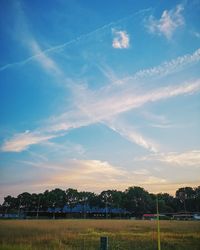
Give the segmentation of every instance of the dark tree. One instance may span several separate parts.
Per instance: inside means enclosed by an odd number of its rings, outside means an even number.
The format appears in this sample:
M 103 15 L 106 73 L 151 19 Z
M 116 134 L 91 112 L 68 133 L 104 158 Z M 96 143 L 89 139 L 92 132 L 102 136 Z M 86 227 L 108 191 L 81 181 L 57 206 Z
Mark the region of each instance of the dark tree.
M 78 205 L 79 199 L 79 191 L 78 193 L 77 189 L 68 188 L 66 191 L 66 202 L 70 207 L 74 207 L 77 203 Z
M 61 208 L 68 204 L 72 208 L 78 204 L 87 205 L 92 207 L 111 208 L 123 208 L 130 212 L 136 216 L 140 216 L 145 213 L 156 213 L 156 200 L 158 197 L 159 212 L 163 213 L 178 212 L 200 212 L 200 186 L 195 188 L 189 187 L 184 187 L 177 189 L 175 197 L 174 197 L 166 193 L 161 193 L 157 195 L 148 193 L 147 191 L 140 187 L 130 187 L 124 191 L 110 190 L 103 191 L 98 195 L 94 193 L 83 191 L 79 192 L 75 189 L 69 188 L 65 191 L 57 188 L 51 191 L 47 190 L 43 193 L 36 194 L 36 193 L 31 194 L 27 192 L 20 193 L 16 198 L 9 195 L 5 197 L 0 210 L 4 213 L 13 213 L 47 211 L 48 208 Z
M 142 214 L 147 212 L 150 210 L 150 206 L 151 198 L 148 192 L 143 189 L 144 188 L 138 187 L 130 187 L 126 190 L 125 191 L 125 197 L 124 206 L 129 212 L 134 213 L 137 215 L 142 215 Z
M 195 198 L 195 192 L 193 188 L 189 187 L 182 187 L 184 188 L 179 188 L 176 192 L 176 197 L 178 201 L 178 205 L 180 210 L 182 210 L 186 212 L 187 211 L 191 212 L 194 211 L 194 206 L 193 201 Z

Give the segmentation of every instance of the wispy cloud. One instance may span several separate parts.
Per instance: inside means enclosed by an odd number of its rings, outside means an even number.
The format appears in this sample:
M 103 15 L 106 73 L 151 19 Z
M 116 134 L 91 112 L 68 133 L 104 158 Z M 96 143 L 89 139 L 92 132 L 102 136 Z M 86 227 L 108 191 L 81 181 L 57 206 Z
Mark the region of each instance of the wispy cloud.
M 96 66 L 98 69 L 109 82 L 114 83 L 118 81 L 118 77 L 117 76 L 115 71 L 114 73 L 114 69 L 113 71 L 109 66 L 104 63 L 103 65 L 101 64 L 96 64 Z
M 169 10 L 164 10 L 162 14 L 160 19 L 156 19 L 154 16 L 150 16 L 146 23 L 146 25 L 150 33 L 161 35 L 163 35 L 168 39 L 170 39 L 177 28 L 183 25 L 184 25 L 184 18 L 182 14 L 182 13 L 184 9 L 183 5 L 177 5 L 176 8 L 168 11 Z
M 25 150 L 29 148 L 30 145 L 39 144 L 55 137 L 55 135 L 46 135 L 42 134 L 39 132 L 33 132 L 25 131 L 27 132 L 15 134 L 12 138 L 5 141 L 1 148 L 1 151 L 6 152 L 20 152 Z
M 136 79 L 140 78 L 143 78 L 157 76 L 164 76 L 173 73 L 192 63 L 199 62 L 200 58 L 200 48 L 199 48 L 191 54 L 187 54 L 183 56 L 177 57 L 177 58 L 167 62 L 165 62 L 158 66 L 152 68 L 141 70 L 138 71 L 138 72 L 132 77 Z
M 7 151 L 20 152 L 26 149 L 31 145 L 37 144 L 62 135 L 57 133 L 61 131 L 66 131 L 99 122 L 112 120 L 112 118 L 132 109 L 138 108 L 149 102 L 153 102 L 181 95 L 194 93 L 199 91 L 200 87 L 200 83 L 199 79 L 195 81 L 179 85 L 175 85 L 163 88 L 149 90 L 141 89 L 135 89 L 135 81 L 141 78 L 157 76 L 169 74 L 189 64 L 200 61 L 200 48 L 192 54 L 185 55 L 177 58 L 169 62 L 166 62 L 156 67 L 139 71 L 131 77 L 119 80 L 120 83 L 125 83 L 125 86 L 111 84 L 97 91 L 91 91 L 80 86 L 74 85 L 71 89 L 74 100 L 74 109 L 67 111 L 59 116 L 49 119 L 48 124 L 30 133 L 19 133 L 4 142 L 1 148 L 1 151 Z M 38 42 L 30 35 L 27 40 L 29 48 L 34 55 L 21 62 L 15 63 L 9 66 L 26 64 L 28 62 L 37 59 L 44 69 L 57 76 L 64 74 L 53 59 L 48 56 L 48 53 L 62 49 L 71 44 L 107 28 L 123 20 L 121 19 L 116 22 L 108 24 L 87 34 L 81 36 L 75 39 L 60 45 L 52 47 L 46 50 L 41 49 Z M 133 141 L 137 142 L 138 145 L 148 148 L 153 151 L 156 150 L 152 145 L 147 143 L 143 136 L 131 130 L 130 134 L 126 134 L 122 128 L 118 132 L 126 138 Z M 128 34 L 124 31 L 115 31 L 117 35 L 122 38 L 117 46 L 125 47 L 129 45 L 129 39 Z M 181 12 L 181 7 L 176 7 L 175 14 Z M 111 80 L 115 82 L 117 81 L 112 73 Z M 126 20 L 137 14 L 136 12 L 132 15 L 124 19 Z M 150 10 L 139 11 L 138 13 L 143 13 Z M 117 126 L 113 124 L 113 128 L 116 128 Z M 110 78 L 110 72 L 108 76 Z
M 179 128 L 177 129 L 184 128 L 192 128 L 195 126 L 194 123 L 190 122 L 184 123 L 178 123 L 173 119 L 174 120 L 169 120 L 166 116 L 162 115 L 155 114 L 150 112 L 143 111 L 139 114 L 145 119 L 144 123 L 147 124 L 143 126 L 148 127 L 150 127 L 162 129 L 170 129 Z
M 33 175 L 32 179 L 25 182 L 15 182 L 9 181 L 9 183 L 2 184 L 1 193 L 3 190 L 4 194 L 14 195 L 24 191 L 24 185 L 28 186 L 26 191 L 31 192 L 44 191 L 44 189 L 61 188 L 66 189 L 66 182 L 68 187 L 72 187 L 81 190 L 86 190 L 94 192 L 100 192 L 106 189 L 113 189 L 124 190 L 128 187 L 135 185 L 141 186 L 151 192 L 167 192 L 174 194 L 173 192 L 180 187 L 186 185 L 193 186 L 198 185 L 198 181 L 189 182 L 191 181 L 169 181 L 166 177 L 161 174 L 157 175 L 153 174 L 148 170 L 144 168 L 132 169 L 127 169 L 114 165 L 108 161 L 94 160 L 84 160 L 70 159 L 59 162 L 47 162 L 42 160 L 39 162 L 23 161 L 19 162 L 21 167 L 21 165 L 26 166 L 26 169 L 31 169 L 32 173 L 34 173 L 34 168 L 37 175 Z
M 116 79 L 115 78 L 111 85 L 121 85 L 130 84 L 130 82 L 137 81 L 142 79 L 143 80 L 155 77 L 158 78 L 158 77 L 162 77 L 170 75 L 185 69 L 186 68 L 200 61 L 200 47 L 191 54 L 187 54 L 178 57 L 169 61 L 166 61 L 157 66 L 151 68 L 143 69 L 142 69 L 138 71 L 134 74 L 120 79 Z
M 40 179 L 40 185 L 50 188 L 57 187 L 62 187 L 66 188 L 66 184 L 71 187 L 98 192 L 107 189 L 111 189 L 115 188 L 123 190 L 130 186 L 134 183 L 136 185 L 145 185 L 150 187 L 152 185 L 158 185 L 166 183 L 166 179 L 151 175 L 147 170 L 142 169 L 137 171 L 127 170 L 118 166 L 116 166 L 106 161 L 94 160 L 84 160 L 70 159 L 72 160 L 67 160 L 61 163 L 56 162 L 52 163 L 41 163 L 33 163 L 24 161 L 20 163 L 33 168 L 37 168 L 37 171 L 40 172 L 40 177 L 45 178 L 41 183 Z
M 158 145 L 154 142 L 151 140 L 146 138 L 141 134 L 136 131 L 133 126 L 124 122 L 114 119 L 115 120 L 106 121 L 106 125 L 119 134 L 123 137 L 132 142 L 140 146 L 141 147 L 146 149 L 152 152 L 158 152 Z
M 83 158 L 86 151 L 84 147 L 81 144 L 73 143 L 69 141 L 68 141 L 64 143 L 63 144 L 50 141 L 45 141 L 43 144 L 44 146 L 48 148 L 48 153 L 50 153 L 52 155 L 56 154 L 57 155 L 63 155 L 65 156 L 75 154 L 77 158 L 77 156 L 81 156 Z
M 112 117 L 119 114 L 130 110 L 136 108 L 138 108 L 149 102 L 155 102 L 166 99 L 181 95 L 187 94 L 191 94 L 200 91 L 200 79 L 182 84 L 169 86 L 161 88 L 153 89 L 154 90 L 136 89 L 130 85 L 125 88 L 121 89 L 122 88 L 116 89 L 111 89 L 108 93 L 106 89 L 95 92 L 89 92 L 87 98 L 83 102 L 79 99 L 80 104 L 96 122 L 100 120 L 103 120 L 109 117 Z
M 191 123 L 190 125 L 176 124 L 171 122 L 166 116 L 162 115 L 155 114 L 150 112 L 149 112 L 144 111 L 140 113 L 148 123 L 147 127 L 148 126 L 156 128 L 168 129 L 169 128 L 178 128 L 182 127 L 191 126 Z
M 147 8 L 147 9 L 140 10 L 129 15 L 120 19 L 113 21 L 102 26 L 92 31 L 81 35 L 69 41 L 64 42 L 66 43 L 59 44 L 55 46 L 50 47 L 46 49 L 41 50 L 37 52 L 31 56 L 23 60 L 15 62 L 9 63 L 0 67 L 0 72 L 17 66 L 23 66 L 30 62 L 35 60 L 48 54 L 51 53 L 64 50 L 67 47 L 80 42 L 97 34 L 103 32 L 107 29 L 109 29 L 134 17 L 134 16 L 141 15 L 150 11 L 151 11 L 151 8 Z M 20 14 L 22 14 L 22 11 L 20 11 Z
M 189 167 L 199 167 L 200 165 L 200 151 L 198 150 L 190 150 L 192 151 L 187 151 L 182 153 L 174 152 L 164 153 L 154 154 L 142 157 L 139 159 L 137 160 L 148 161 L 158 161 L 176 166 Z
M 36 59 L 42 66 L 45 70 L 47 70 L 52 73 L 57 75 L 61 75 L 63 74 L 60 69 L 59 67 L 53 59 L 52 59 L 43 52 L 42 51 L 39 45 L 35 39 L 26 39 L 30 42 L 28 42 L 28 46 L 30 47 L 32 53 L 40 55 L 41 56 L 36 57 Z
M 75 103 L 77 101 L 78 105 L 78 109 L 75 109 L 72 111 L 67 112 L 50 120 L 48 128 L 49 132 L 63 130 L 67 130 L 89 125 L 100 122 L 104 122 L 112 118 L 130 110 L 141 107 L 145 104 L 158 101 L 163 100 L 181 95 L 191 94 L 200 91 L 200 78 L 195 81 L 189 82 L 182 84 L 150 90 L 149 91 L 143 90 L 137 90 L 130 86 L 130 85 L 123 88 L 123 91 L 120 87 L 118 90 L 116 88 L 107 90 L 108 89 L 103 89 L 96 91 L 85 91 L 82 99 L 80 94 L 77 99 L 75 97 Z
M 125 31 L 118 31 L 114 30 L 113 32 L 114 36 L 112 44 L 112 47 L 116 49 L 124 49 L 129 48 L 130 39 L 128 33 Z
M 64 131 L 90 125 L 95 123 L 108 121 L 121 114 L 130 110 L 141 107 L 145 104 L 155 102 L 182 95 L 192 94 L 200 91 L 200 79 L 191 82 L 187 82 L 183 84 L 175 85 L 161 88 L 149 91 L 144 91 L 147 93 L 143 93 L 136 91 L 129 86 L 122 91 L 120 87 L 119 91 L 110 89 L 107 93 L 107 89 L 91 92 L 91 91 L 85 93 L 83 100 L 79 94 L 78 98 L 78 108 L 75 109 L 49 120 L 48 124 L 46 127 L 31 133 L 23 133 L 15 135 L 4 143 L 2 147 L 2 151 L 11 151 L 18 152 L 22 151 L 30 146 L 52 138 L 62 136 L 62 134 L 58 134 L 58 132 Z M 150 145 L 146 144 L 144 138 L 138 135 L 132 131 L 130 134 L 127 134 L 124 129 L 120 128 L 120 134 L 136 142 L 144 147 L 149 148 L 156 151 L 156 149 Z

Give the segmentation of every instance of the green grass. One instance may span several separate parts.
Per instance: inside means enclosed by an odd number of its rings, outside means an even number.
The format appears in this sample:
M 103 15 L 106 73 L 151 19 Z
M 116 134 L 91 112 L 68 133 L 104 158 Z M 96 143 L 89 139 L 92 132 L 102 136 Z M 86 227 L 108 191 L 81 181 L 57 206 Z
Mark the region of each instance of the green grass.
M 118 250 L 135 250 L 149 250 L 157 249 L 157 240 L 156 221 L 144 221 L 122 220 L 0 220 L 0 249 L 5 250 L 30 250 L 37 249 L 41 250 L 58 249 L 74 249 L 90 250 L 99 249 L 100 236 L 109 236 L 109 250 L 115 249 Z M 164 250 L 200 250 L 200 222 L 194 221 L 160 221 L 161 231 L 161 249 Z

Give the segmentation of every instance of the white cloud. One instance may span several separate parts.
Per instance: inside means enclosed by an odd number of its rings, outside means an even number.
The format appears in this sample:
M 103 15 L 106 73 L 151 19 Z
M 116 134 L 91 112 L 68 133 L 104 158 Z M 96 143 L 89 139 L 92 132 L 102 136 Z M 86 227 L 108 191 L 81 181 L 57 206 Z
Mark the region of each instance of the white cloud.
M 138 185 L 142 186 L 151 187 L 151 185 L 159 185 L 165 183 L 166 181 L 164 178 L 151 175 L 146 169 L 142 169 L 137 171 L 133 170 L 127 170 L 123 168 L 113 165 L 107 161 L 93 160 L 83 160 L 71 159 L 61 163 L 43 162 L 40 163 L 22 162 L 19 163 L 33 168 L 37 168 L 37 171 L 44 180 L 39 182 L 39 186 L 45 186 L 45 188 L 62 187 L 66 188 L 66 184 L 71 187 L 77 188 L 83 190 L 88 190 L 98 192 L 107 189 L 117 189 L 123 190 L 130 186 L 134 185 Z
M 131 18 L 137 15 L 139 15 L 150 11 L 151 9 L 152 8 L 148 8 L 146 9 L 140 10 L 130 15 L 115 21 L 113 21 L 88 33 L 82 35 L 66 42 L 40 51 L 29 57 L 23 60 L 15 62 L 9 63 L 0 67 L 0 71 L 4 71 L 5 70 L 13 67 L 26 65 L 28 63 L 36 59 L 39 59 L 39 57 L 43 57 L 43 56 L 53 52 L 60 51 L 71 45 L 78 43 L 94 35 L 96 35 L 96 33 L 102 32 L 107 29 L 112 27 L 114 24 L 117 25 L 120 23 L 130 19 Z M 23 23 L 19 24 L 21 29 L 21 25 L 25 25 L 26 20 L 24 16 L 23 17 Z
M 151 77 L 163 77 L 172 74 L 185 68 L 190 66 L 192 64 L 198 63 L 200 60 L 200 47 L 191 54 L 186 54 L 182 56 L 176 58 L 169 61 L 164 62 L 157 66 L 150 68 L 138 70 L 134 75 L 119 79 L 114 81 L 111 86 L 114 85 L 123 85 L 128 84 L 132 81 L 137 81 L 141 79 L 148 79 Z
M 117 92 L 116 88 L 104 89 L 92 92 L 90 91 L 84 93 L 84 98 L 79 97 L 77 101 L 80 108 L 73 111 L 66 112 L 60 116 L 56 117 L 49 122 L 48 130 L 50 132 L 62 130 L 66 130 L 80 127 L 85 126 L 96 123 L 101 122 L 110 126 L 109 122 L 113 122 L 113 117 L 117 116 L 123 113 L 132 109 L 138 108 L 150 102 L 155 102 L 169 98 L 181 95 L 191 94 L 200 91 L 200 79 L 197 80 L 178 85 L 171 86 L 153 90 L 143 93 L 137 91 L 133 88 L 129 86 L 124 87 L 122 91 L 121 87 Z M 135 141 L 137 141 L 141 144 L 145 144 L 142 140 L 143 136 L 136 136 L 137 133 L 134 133 L 135 137 Z M 113 123 L 112 126 L 118 126 Z M 132 135 L 132 141 L 134 136 Z
M 31 132 L 27 131 L 23 133 L 19 133 L 15 135 L 10 139 L 5 141 L 1 148 L 1 151 L 6 152 L 20 152 L 25 150 L 28 149 L 30 145 L 39 144 L 55 137 L 55 135 L 46 135 L 36 132 Z
M 179 95 L 190 94 L 200 91 L 200 79 L 195 80 L 197 81 L 188 82 L 178 85 L 174 85 L 157 89 L 148 90 L 142 89 L 136 89 L 130 85 L 126 87 L 117 89 L 110 89 L 109 92 L 106 88 L 99 91 L 93 92 L 89 92 L 87 97 L 83 101 L 79 99 L 79 103 L 88 116 L 94 121 L 92 122 L 97 122 L 120 114 L 121 113 L 128 111 L 135 108 L 138 108 L 149 102 L 155 102 L 177 96 Z
M 35 58 L 40 64 L 41 64 L 44 69 L 49 71 L 50 72 L 55 74 L 56 75 L 61 75 L 62 73 L 58 66 L 55 62 L 54 60 L 53 60 L 42 51 L 39 45 L 35 39 L 26 39 L 28 40 L 28 44 L 33 54 L 39 55 Z
M 129 36 L 126 31 L 114 31 L 116 30 L 113 31 L 114 37 L 112 44 L 112 47 L 116 49 L 124 49 L 129 48 L 129 45 L 130 41 Z
M 97 174 L 97 175 L 101 173 L 106 173 L 106 175 L 110 177 L 110 178 L 114 176 L 122 176 L 126 174 L 126 171 L 118 167 L 116 167 L 112 165 L 106 161 L 92 160 L 76 160 L 76 164 L 82 168 L 83 168 L 84 172 L 85 175 L 92 174 Z
M 108 81 L 113 83 L 114 81 L 114 83 L 118 81 L 118 78 L 114 71 L 107 65 L 104 63 L 104 65 L 99 64 L 95 64 L 96 66 L 99 70 L 108 80 Z
M 156 76 L 162 76 L 168 74 L 200 60 L 200 49 L 198 49 L 192 54 L 187 54 L 183 56 L 164 63 L 156 67 L 139 71 L 131 77 L 120 80 L 123 84 L 111 84 L 98 90 L 94 91 L 89 90 L 79 85 L 73 85 L 71 89 L 74 100 L 74 108 L 58 116 L 49 119 L 43 128 L 39 128 L 34 132 L 30 133 L 30 135 L 27 135 L 25 140 L 23 133 L 16 134 L 11 138 L 3 143 L 1 150 L 6 151 L 20 152 L 26 149 L 31 145 L 40 143 L 42 141 L 61 136 L 58 132 L 62 131 L 66 131 L 99 122 L 112 120 L 112 118 L 132 109 L 138 108 L 149 102 L 154 102 L 180 95 L 191 94 L 200 91 L 200 79 L 177 85 L 170 83 L 168 87 L 158 88 L 154 88 L 146 90 L 145 88 L 135 88 L 135 84 L 141 78 Z M 61 73 L 55 62 L 44 55 L 39 60 L 43 67 L 57 75 Z M 143 136 L 132 131 L 128 136 L 121 132 L 125 138 L 137 142 L 137 144 L 150 149 L 152 147 L 147 145 Z M 38 44 L 33 39 L 31 48 L 39 53 L 41 50 Z M 171 124 L 160 124 L 163 126 L 167 127 Z
M 23 66 L 35 60 L 40 63 L 40 64 L 43 68 L 44 69 L 50 73 L 55 76 L 61 75 L 63 73 L 62 72 L 59 67 L 54 60 L 47 55 L 47 52 L 51 52 L 51 48 L 45 49 L 47 50 L 42 50 L 39 44 L 32 33 L 30 32 L 28 23 L 26 15 L 20 3 L 18 3 L 17 6 L 14 17 L 15 23 L 13 32 L 16 37 L 21 44 L 22 45 L 31 52 L 31 56 L 23 60 L 15 62 L 5 65 L 0 68 L 0 72 L 1 71 L 17 66 Z
M 164 76 L 172 73 L 183 68 L 185 66 L 192 63 L 198 62 L 200 59 L 200 48 L 199 48 L 192 54 L 187 54 L 183 56 L 177 58 L 167 62 L 165 62 L 158 66 L 152 68 L 141 70 L 138 71 L 131 79 L 145 78 L 149 77 L 158 76 Z
M 156 34 L 163 35 L 168 39 L 170 39 L 177 28 L 183 25 L 184 23 L 184 18 L 182 14 L 182 13 L 184 9 L 182 5 L 177 5 L 176 8 L 169 11 L 168 10 L 164 10 L 162 14 L 160 19 L 155 19 L 155 17 L 151 16 L 149 18 L 147 22 L 147 27 L 149 31 L 150 32 Z
M 115 119 L 115 120 L 106 121 L 106 125 L 119 134 L 123 137 L 136 144 L 152 152 L 156 152 L 158 151 L 156 143 L 152 142 L 151 140 L 146 138 L 135 130 L 133 127 L 128 124 L 125 123 Z
M 82 98 L 80 94 L 77 101 L 78 105 L 77 109 L 72 110 L 54 118 L 49 120 L 48 125 L 44 128 L 31 133 L 23 133 L 15 135 L 4 143 L 2 147 L 2 151 L 10 151 L 19 152 L 27 149 L 30 145 L 37 144 L 49 139 L 62 136 L 59 132 L 90 125 L 95 123 L 108 121 L 108 127 L 109 125 L 109 121 L 112 121 L 113 117 L 117 116 L 132 109 L 138 108 L 150 102 L 155 102 L 182 95 L 191 94 L 200 91 L 200 79 L 191 82 L 187 82 L 183 84 L 175 85 L 147 91 L 143 90 L 143 93 L 137 91 L 130 86 L 124 87 L 122 91 L 120 87 L 117 92 L 116 89 L 103 89 L 96 91 L 92 91 L 84 92 L 84 98 Z M 129 131 L 130 133 L 125 132 L 125 129 L 121 128 L 117 131 L 126 138 L 127 138 L 146 148 L 156 151 L 155 147 L 147 142 L 142 136 L 133 131 Z M 51 134 L 46 135 L 47 132 Z M 114 123 L 113 126 L 117 126 Z
M 86 152 L 85 148 L 80 144 L 69 142 L 71 141 L 66 141 L 66 142 L 62 144 L 50 141 L 46 141 L 42 144 L 46 147 L 48 147 L 48 152 L 52 155 L 56 154 L 57 156 L 60 155 L 62 156 L 63 155 L 65 156 L 75 154 L 77 156 L 85 157 L 84 156 L 84 155 Z
M 177 166 L 188 167 L 199 167 L 200 165 L 200 150 L 193 150 L 191 151 L 187 151 L 182 153 L 174 152 L 164 153 L 154 154 L 142 157 L 137 159 L 137 160 L 148 161 L 158 161 L 169 164 Z

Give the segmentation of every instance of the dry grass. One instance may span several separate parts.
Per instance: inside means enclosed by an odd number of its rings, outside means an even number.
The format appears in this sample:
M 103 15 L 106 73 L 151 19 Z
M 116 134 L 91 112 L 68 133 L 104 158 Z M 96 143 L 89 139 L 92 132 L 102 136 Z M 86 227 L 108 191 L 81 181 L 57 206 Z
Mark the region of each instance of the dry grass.
M 15 249 L 27 250 L 40 249 L 81 249 L 90 250 L 99 249 L 99 240 L 100 236 L 109 236 L 109 250 L 113 249 L 122 250 L 135 249 L 139 250 L 152 249 L 157 249 L 157 244 L 156 221 L 142 221 L 120 220 L 9 220 L 5 221 L 1 220 L 0 223 L 0 249 L 4 250 Z M 161 221 L 161 238 L 162 250 L 172 249 L 175 250 L 190 250 L 200 250 L 200 222 L 170 221 Z

